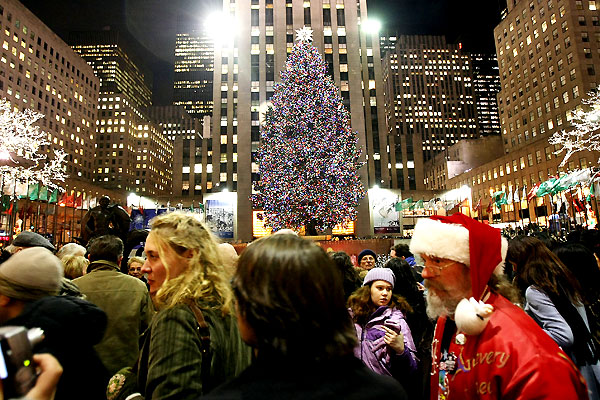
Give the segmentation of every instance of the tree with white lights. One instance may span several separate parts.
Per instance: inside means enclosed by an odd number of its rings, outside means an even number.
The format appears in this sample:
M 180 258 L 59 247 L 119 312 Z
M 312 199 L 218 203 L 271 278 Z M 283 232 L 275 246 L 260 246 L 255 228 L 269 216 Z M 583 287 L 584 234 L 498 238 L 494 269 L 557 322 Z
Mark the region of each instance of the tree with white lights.
M 582 100 L 581 105 L 572 114 L 571 126 L 568 128 L 555 133 L 549 138 L 549 143 L 553 145 L 558 145 L 562 147 L 554 153 L 559 154 L 565 151 L 565 155 L 560 165 L 561 167 L 565 165 L 570 157 L 574 154 L 581 151 L 600 151 L 600 91 L 592 91 L 587 94 L 587 97 Z
M 40 183 L 52 189 L 58 188 L 57 182 L 63 182 L 67 176 L 64 171 L 65 152 L 61 150 L 54 150 L 54 158 L 50 159 L 40 148 L 51 144 L 47 139 L 47 134 L 34 123 L 45 116 L 30 109 L 22 111 L 15 110 L 7 99 L 0 99 L 0 171 L 4 181 L 19 181 L 25 183 Z
M 255 207 L 264 209 L 265 225 L 276 229 L 305 227 L 308 235 L 315 235 L 319 230 L 350 222 L 356 218 L 358 203 L 365 193 L 358 171 L 361 165 L 357 133 L 351 129 L 349 114 L 343 105 L 342 98 L 327 72 L 327 67 L 317 48 L 312 45 L 312 32 L 308 27 L 297 31 L 297 41 L 286 63 L 286 70 L 281 73 L 282 82 L 275 85 L 271 108 L 267 112 L 261 128 L 260 146 L 258 155 L 260 180 L 254 187 L 259 193 L 253 197 Z

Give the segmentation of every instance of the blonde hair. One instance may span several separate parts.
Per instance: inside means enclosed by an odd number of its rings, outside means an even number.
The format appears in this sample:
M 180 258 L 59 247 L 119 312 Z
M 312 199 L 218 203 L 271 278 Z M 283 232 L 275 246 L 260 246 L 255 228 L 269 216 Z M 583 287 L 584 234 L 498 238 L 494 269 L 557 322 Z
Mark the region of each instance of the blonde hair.
M 66 255 L 61 258 L 64 270 L 64 276 L 69 279 L 74 279 L 84 275 L 89 264 L 89 262 L 84 256 L 76 255 Z
M 184 304 L 201 299 L 213 308 L 220 309 L 223 314 L 230 314 L 233 295 L 231 288 L 225 277 L 226 275 L 217 247 L 217 243 L 212 234 L 195 214 L 178 211 L 159 215 L 151 221 L 151 231 L 149 235 L 157 242 L 158 253 L 167 273 L 167 278 L 156 294 L 154 300 L 157 305 L 162 308 L 169 308 L 180 304 Z M 191 258 L 185 258 L 187 266 L 179 276 L 170 278 L 170 267 L 166 262 L 166 255 L 169 250 L 178 258 L 184 260 L 183 254 L 191 249 Z

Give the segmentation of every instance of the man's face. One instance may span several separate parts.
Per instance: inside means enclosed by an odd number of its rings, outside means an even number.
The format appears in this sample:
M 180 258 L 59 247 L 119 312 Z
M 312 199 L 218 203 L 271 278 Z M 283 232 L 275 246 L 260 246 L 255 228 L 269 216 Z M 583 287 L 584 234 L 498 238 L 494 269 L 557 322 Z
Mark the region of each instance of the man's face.
M 364 256 L 363 256 L 360 262 L 360 268 L 367 270 L 369 270 L 373 268 L 375 264 L 375 259 L 372 255 L 368 254 Z
M 425 280 L 425 285 L 427 289 L 427 314 L 432 318 L 436 318 L 445 315 L 453 317 L 456 307 L 462 299 L 470 297 L 471 293 L 470 272 L 467 266 L 453 260 L 422 254 L 421 256 L 424 261 L 425 266 L 422 272 L 422 276 Z

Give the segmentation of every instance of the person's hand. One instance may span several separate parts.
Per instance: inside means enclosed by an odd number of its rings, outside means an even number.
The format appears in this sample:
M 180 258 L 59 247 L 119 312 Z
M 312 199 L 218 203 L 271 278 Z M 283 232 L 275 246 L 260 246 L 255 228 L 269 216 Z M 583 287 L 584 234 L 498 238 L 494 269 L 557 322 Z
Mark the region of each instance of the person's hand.
M 398 354 L 402 354 L 405 349 L 404 342 L 404 338 L 402 333 L 397 333 L 391 329 L 386 326 L 383 326 L 385 333 L 384 342 L 392 348 Z
M 53 400 L 57 385 L 63 370 L 63 368 L 55 357 L 49 354 L 35 354 L 32 358 L 41 372 L 37 379 L 35 386 L 27 393 L 26 398 L 33 400 Z

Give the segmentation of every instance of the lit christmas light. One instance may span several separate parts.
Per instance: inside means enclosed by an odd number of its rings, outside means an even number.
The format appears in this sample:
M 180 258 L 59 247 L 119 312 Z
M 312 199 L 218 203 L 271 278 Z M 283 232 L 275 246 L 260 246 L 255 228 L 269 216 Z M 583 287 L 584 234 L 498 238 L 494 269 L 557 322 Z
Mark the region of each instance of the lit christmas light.
M 33 124 L 44 116 L 30 109 L 22 111 L 16 111 L 6 99 L 0 99 L 0 173 L 10 181 L 18 181 L 31 184 L 40 183 L 52 189 L 59 187 L 55 182 L 65 180 L 66 176 L 63 165 L 67 154 L 61 150 L 54 150 L 54 158 L 50 159 L 39 147 L 50 145 L 46 134 L 37 126 Z
M 561 147 L 554 154 L 560 154 L 566 152 L 560 166 L 564 166 L 572 155 L 581 151 L 600 151 L 600 91 L 590 91 L 581 103 L 581 107 L 577 107 L 572 113 L 571 126 L 568 128 L 555 133 L 549 138 L 549 143 Z
M 340 224 L 344 225 L 356 218 L 358 202 L 365 194 L 358 172 L 361 165 L 357 134 L 350 128 L 349 115 L 335 86 L 327 73 L 327 66 L 316 48 L 310 44 L 312 32 L 307 28 L 298 31 L 298 39 L 286 63 L 286 69 L 281 74 L 282 82 L 275 85 L 272 106 L 266 112 L 261 131 L 261 143 L 258 154 L 259 170 L 261 179 L 254 187 L 260 193 L 252 197 L 255 207 L 264 209 L 265 225 L 274 229 L 291 228 L 297 230 L 305 226 L 310 233 L 311 228 L 322 229 L 331 228 Z

